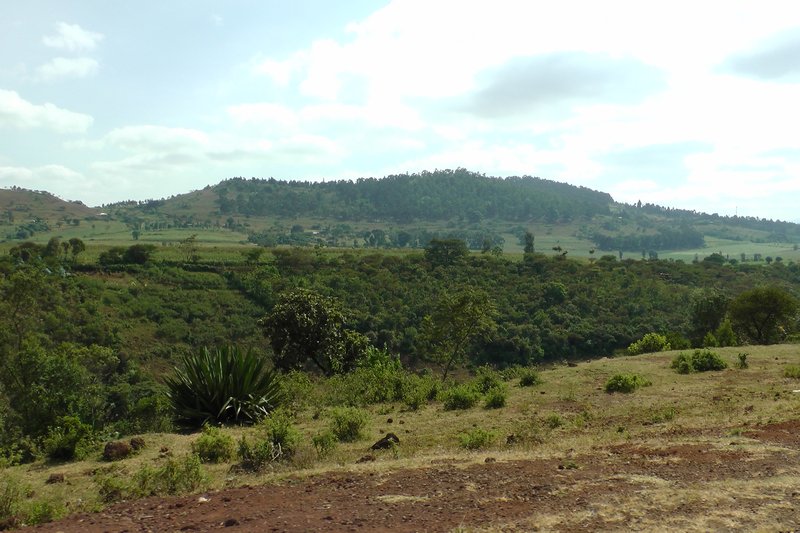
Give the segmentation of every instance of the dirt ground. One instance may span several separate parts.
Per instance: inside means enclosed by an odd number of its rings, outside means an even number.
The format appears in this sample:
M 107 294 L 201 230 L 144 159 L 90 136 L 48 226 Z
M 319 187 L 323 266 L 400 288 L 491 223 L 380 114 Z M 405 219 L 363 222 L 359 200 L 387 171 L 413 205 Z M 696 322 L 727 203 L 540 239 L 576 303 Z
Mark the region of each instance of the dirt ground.
M 800 530 L 800 420 L 757 428 L 742 436 L 722 437 L 707 442 L 660 445 L 627 444 L 596 448 L 588 454 L 546 459 L 496 459 L 487 453 L 470 460 L 440 458 L 423 467 L 390 471 L 364 469 L 349 473 L 331 473 L 304 479 L 290 479 L 278 485 L 250 486 L 184 497 L 153 498 L 117 504 L 95 514 L 76 515 L 34 529 L 49 532 L 196 532 L 222 530 L 237 532 L 294 531 L 478 531 L 717 530 Z

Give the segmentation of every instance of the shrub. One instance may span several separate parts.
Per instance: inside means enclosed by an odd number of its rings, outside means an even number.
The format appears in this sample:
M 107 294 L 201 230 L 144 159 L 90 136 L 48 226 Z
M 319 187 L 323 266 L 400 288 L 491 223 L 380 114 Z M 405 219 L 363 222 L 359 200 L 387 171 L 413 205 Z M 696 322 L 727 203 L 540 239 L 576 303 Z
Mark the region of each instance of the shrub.
M 791 365 L 784 368 L 784 377 L 789 378 L 796 379 L 800 379 L 800 366 Z
M 519 387 L 525 387 L 534 386 L 541 383 L 541 378 L 539 374 L 535 369 L 531 368 L 526 368 L 521 371 L 519 377 Z
M 0 523 L 6 522 L 16 515 L 19 509 L 19 506 L 27 491 L 20 481 L 10 475 L 5 474 L 0 477 Z
M 480 398 L 480 393 L 468 385 L 457 385 L 441 393 L 445 411 L 452 411 L 458 409 L 469 409 L 475 406 Z
M 330 430 L 337 440 L 343 442 L 352 442 L 361 438 L 368 421 L 368 413 L 362 409 L 354 408 L 334 408 L 331 413 L 331 423 Z
M 336 436 L 329 430 L 315 435 L 312 439 L 313 446 L 316 450 L 319 457 L 327 457 L 335 448 L 337 444 Z
M 47 457 L 54 460 L 69 460 L 85 458 L 97 444 L 96 436 L 92 427 L 82 422 L 76 417 L 67 416 L 61 418 L 58 425 L 50 429 L 43 442 L 43 448 Z
M 207 478 L 203 471 L 200 459 L 195 453 L 179 458 L 169 458 L 163 466 L 158 468 L 146 465 L 133 475 L 133 486 L 137 495 L 142 497 L 149 496 L 177 495 L 192 492 L 205 485 Z
M 719 347 L 719 343 L 713 332 L 709 331 L 705 335 L 702 341 L 702 346 L 705 348 Z
M 302 438 L 298 430 L 294 427 L 292 418 L 289 412 L 284 409 L 280 409 L 275 411 L 257 425 L 256 430 L 257 435 L 252 443 L 244 436 L 240 439 L 237 456 L 243 469 L 254 471 L 258 471 L 264 468 L 267 464 L 278 461 L 291 459 L 296 453 Z
M 728 365 L 719 355 L 712 351 L 706 349 L 702 350 L 698 349 L 692 354 L 681 353 L 672 360 L 671 367 L 681 374 L 686 374 L 695 372 L 716 371 L 725 369 Z
M 615 374 L 605 383 L 605 392 L 610 393 L 618 392 L 625 393 L 631 393 L 640 387 L 648 386 L 652 383 L 641 376 L 634 374 Z
M 461 447 L 470 450 L 477 450 L 487 447 L 492 444 L 496 437 L 496 433 L 479 428 L 475 428 L 459 435 L 459 443 Z
M 733 346 L 738 346 L 738 341 L 733 329 L 730 319 L 725 319 L 716 330 L 714 334 L 720 347 Z
M 191 444 L 192 451 L 197 454 L 202 462 L 218 463 L 230 461 L 233 458 L 235 445 L 233 438 L 229 435 L 222 432 L 219 428 L 211 426 L 204 426 L 202 435 Z
M 551 429 L 556 429 L 564 425 L 564 420 L 560 415 L 556 413 L 551 413 L 545 420 L 545 425 Z
M 280 452 L 268 439 L 258 439 L 252 443 L 243 435 L 239 442 L 237 454 L 240 467 L 246 470 L 256 472 L 261 470 L 268 464 L 278 460 L 280 457 Z
M 749 354 L 745 352 L 741 352 L 739 353 L 738 354 L 738 360 L 736 364 L 737 368 L 741 369 L 745 369 L 749 367 L 749 362 L 748 364 L 747 358 Z
M 631 344 L 628 348 L 629 355 L 636 355 L 646 353 L 650 353 L 670 350 L 671 346 L 667 340 L 666 336 L 655 333 L 648 333 L 639 340 Z
M 262 418 L 282 403 L 283 393 L 279 376 L 266 368 L 266 360 L 250 351 L 244 352 L 234 346 L 210 351 L 205 347 L 200 353 L 188 354 L 182 358 L 181 368 L 175 370 L 175 374 L 164 379 L 178 423 L 191 427 L 200 427 L 207 423 L 252 423 Z
M 259 429 L 264 432 L 265 437 L 278 451 L 281 458 L 287 459 L 293 457 L 302 439 L 302 436 L 293 424 L 293 419 L 289 412 L 284 409 L 278 409 L 272 413 L 266 418 L 259 423 Z
M 484 407 L 487 409 L 495 409 L 504 407 L 506 404 L 507 395 L 505 387 L 499 387 L 489 390 L 485 396 L 485 400 Z
M 43 500 L 31 503 L 25 511 L 25 524 L 29 526 L 47 523 L 66 515 L 67 511 L 63 503 Z
M 488 366 L 482 366 L 476 370 L 476 376 L 472 381 L 473 388 L 481 394 L 486 394 L 491 390 L 497 388 L 501 388 L 504 384 L 499 373 L 495 370 Z

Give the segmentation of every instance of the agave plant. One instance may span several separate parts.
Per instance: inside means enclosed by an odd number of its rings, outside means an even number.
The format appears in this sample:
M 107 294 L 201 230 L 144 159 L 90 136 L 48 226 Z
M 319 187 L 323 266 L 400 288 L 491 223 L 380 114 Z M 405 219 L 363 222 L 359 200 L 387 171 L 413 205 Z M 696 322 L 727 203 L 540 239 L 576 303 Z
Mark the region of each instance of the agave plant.
M 235 346 L 210 351 L 207 347 L 198 353 L 188 354 L 182 358 L 181 367 L 175 369 L 174 375 L 166 377 L 167 393 L 179 424 L 190 427 L 199 427 L 207 423 L 253 423 L 267 415 L 282 403 L 284 397 L 279 375 L 267 367 L 265 359 L 256 355 L 251 351 L 244 352 Z

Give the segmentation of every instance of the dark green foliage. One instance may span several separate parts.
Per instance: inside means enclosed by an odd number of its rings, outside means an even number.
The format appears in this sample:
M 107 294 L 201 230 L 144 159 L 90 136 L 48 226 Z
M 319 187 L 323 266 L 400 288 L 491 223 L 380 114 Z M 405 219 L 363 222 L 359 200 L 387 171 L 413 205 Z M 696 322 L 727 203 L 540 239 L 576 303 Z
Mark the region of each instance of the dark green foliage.
M 358 440 L 363 437 L 363 432 L 367 425 L 368 421 L 368 413 L 362 409 L 350 407 L 332 408 L 330 415 L 331 421 L 330 430 L 337 440 L 344 442 L 352 442 Z
M 747 358 L 749 354 L 745 352 L 741 352 L 737 354 L 738 358 L 738 360 L 736 364 L 737 368 L 742 369 L 747 369 L 749 366 L 749 362 L 748 364 Z
M 84 459 L 91 451 L 97 447 L 97 438 L 91 426 L 83 423 L 76 417 L 66 416 L 60 419 L 56 426 L 52 427 L 43 441 L 43 449 L 47 457 L 53 460 L 61 460 L 65 461 Z
M 309 215 L 344 220 L 382 219 L 405 223 L 415 220 L 446 220 L 466 215 L 474 222 L 483 217 L 515 221 L 536 220 L 554 222 L 608 212 L 611 197 L 607 194 L 580 187 L 529 177 L 492 178 L 461 169 L 388 176 L 382 179 L 368 178 L 355 181 L 329 181 L 322 183 L 307 183 L 290 181 L 231 179 L 216 186 L 218 209 L 223 214 L 275 215 L 293 217 Z
M 519 377 L 519 387 L 525 387 L 534 386 L 541 383 L 541 378 L 539 374 L 535 369 L 529 368 L 525 368 L 520 371 Z
M 433 239 L 429 244 L 425 251 L 425 258 L 432 267 L 443 267 L 455 265 L 461 262 L 468 254 L 468 248 L 463 240 L 455 239 L 448 239 L 444 240 L 438 239 Z
M 230 461 L 233 457 L 235 444 L 233 439 L 230 435 L 223 433 L 220 428 L 212 426 L 204 426 L 201 436 L 194 441 L 191 446 L 192 450 L 200 459 L 203 462 L 217 463 Z
M 670 350 L 671 346 L 667 340 L 666 336 L 655 333 L 648 333 L 639 340 L 635 342 L 628 347 L 628 355 L 635 355 L 647 353 L 651 353 Z
M 476 375 L 471 382 L 473 387 L 481 394 L 485 394 L 494 389 L 501 389 L 505 387 L 505 384 L 500 373 L 488 366 L 482 366 L 477 369 Z
M 671 363 L 671 367 L 681 374 L 686 374 L 695 372 L 718 371 L 727 368 L 727 363 L 716 353 L 710 350 L 695 350 L 692 354 L 682 353 L 675 357 Z
M 604 388 L 607 393 L 612 393 L 616 392 L 625 393 L 631 393 L 641 387 L 648 386 L 652 383 L 641 376 L 634 374 L 614 374 L 606 383 Z
M 237 346 L 211 350 L 206 349 L 184 356 L 174 374 L 164 379 L 178 424 L 190 427 L 199 427 L 205 424 L 236 423 L 254 423 L 282 404 L 283 396 L 279 376 L 267 368 L 265 359 L 251 351 L 242 351 Z
M 732 301 L 729 308 L 733 329 L 754 343 L 759 344 L 771 344 L 779 341 L 784 338 L 792 320 L 796 318 L 798 307 L 798 301 L 784 289 L 773 287 L 760 287 L 743 292 Z
M 443 392 L 442 397 L 443 406 L 445 410 L 455 410 L 470 409 L 476 405 L 480 398 L 480 394 L 471 384 L 457 385 Z
M 338 303 L 313 291 L 305 289 L 297 289 L 281 296 L 277 304 L 270 313 L 260 321 L 266 335 L 273 347 L 275 367 L 287 370 L 304 368 L 309 360 L 326 375 L 350 371 L 355 368 L 369 346 L 369 341 L 362 335 L 354 331 L 346 329 L 346 318 Z
M 453 291 L 442 293 L 436 301 L 432 312 L 423 319 L 421 337 L 431 359 L 443 365 L 442 380 L 446 379 L 448 373 L 453 365 L 463 361 L 469 344 L 477 339 L 486 339 L 497 327 L 494 319 L 497 312 L 495 306 L 486 293 L 468 286 L 463 286 Z

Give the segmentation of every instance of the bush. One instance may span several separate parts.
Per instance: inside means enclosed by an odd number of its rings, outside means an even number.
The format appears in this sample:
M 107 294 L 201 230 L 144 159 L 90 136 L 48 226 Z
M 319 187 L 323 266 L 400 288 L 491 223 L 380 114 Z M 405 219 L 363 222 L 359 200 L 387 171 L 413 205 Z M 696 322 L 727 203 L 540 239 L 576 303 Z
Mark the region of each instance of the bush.
M 642 337 L 642 339 L 631 344 L 628 348 L 628 355 L 636 355 L 646 353 L 651 353 L 670 350 L 671 348 L 666 336 L 655 333 L 648 333 Z
M 634 374 L 616 374 L 607 381 L 605 385 L 605 392 L 610 393 L 618 392 L 625 393 L 631 393 L 640 387 L 648 386 L 652 383 L 641 376 Z
M 352 442 L 361 438 L 368 421 L 368 413 L 362 409 L 354 408 L 334 408 L 331 413 L 331 425 L 330 430 L 337 440 L 341 442 Z
M 564 420 L 560 415 L 556 413 L 551 413 L 545 420 L 545 424 L 548 428 L 552 429 L 556 429 L 564 425 Z
M 738 360 L 736 364 L 737 368 L 742 369 L 747 369 L 749 366 L 749 362 L 748 364 L 747 358 L 749 354 L 745 352 L 741 352 L 739 353 L 738 354 Z
M 480 394 L 472 387 L 465 384 L 452 387 L 442 393 L 443 399 L 443 406 L 445 410 L 449 410 L 468 409 L 474 407 L 480 398 Z
M 681 353 L 672 360 L 671 367 L 681 374 L 687 374 L 695 372 L 718 371 L 727 368 L 727 363 L 716 353 L 707 349 L 703 350 L 698 349 L 692 354 Z
M 487 394 L 491 389 L 500 388 L 504 386 L 504 384 L 499 373 L 495 370 L 488 366 L 482 366 L 476 370 L 476 376 L 472 381 L 473 388 L 481 394 Z
M 492 444 L 496 437 L 496 433 L 479 428 L 475 428 L 459 435 L 459 443 L 461 447 L 470 450 L 477 450 L 487 447 Z
M 136 495 L 143 497 L 150 496 L 177 495 L 192 492 L 205 485 L 207 478 L 203 471 L 200 459 L 195 453 L 179 458 L 169 458 L 163 466 L 158 468 L 146 465 L 133 475 L 133 485 Z
M 278 409 L 272 413 L 266 418 L 259 423 L 259 429 L 263 431 L 265 437 L 277 450 L 281 458 L 287 459 L 293 457 L 302 439 L 302 436 L 293 424 L 293 419 L 289 412 L 283 409 Z
M 319 457 L 327 457 L 335 448 L 337 444 L 337 440 L 334 434 L 329 430 L 315 435 L 312 439 L 313 446 L 316 450 Z
M 258 471 L 264 468 L 267 464 L 278 461 L 291 459 L 296 453 L 302 438 L 298 430 L 294 427 L 292 417 L 289 412 L 283 409 L 275 411 L 257 425 L 256 430 L 257 435 L 252 443 L 244 436 L 240 439 L 237 456 L 241 467 L 250 471 Z
M 791 365 L 784 368 L 784 377 L 789 378 L 796 379 L 800 379 L 800 366 Z
M 280 451 L 274 446 L 270 440 L 264 439 L 258 439 L 252 443 L 243 435 L 239 442 L 237 457 L 239 461 L 239 466 L 244 469 L 249 471 L 256 472 L 261 470 L 268 464 L 278 460 L 280 457 Z
M 0 523 L 8 521 L 18 513 L 20 503 L 25 496 L 27 491 L 23 485 L 15 478 L 10 475 L 5 474 L 0 477 Z
M 188 354 L 183 357 L 181 367 L 175 370 L 175 375 L 165 378 L 169 397 L 179 424 L 190 427 L 200 427 L 205 424 L 240 423 L 254 423 L 283 403 L 283 393 L 279 376 L 266 368 L 266 359 L 250 351 L 244 352 L 233 346 L 211 352 L 206 347 L 199 353 Z
M 50 429 L 43 442 L 43 448 L 47 457 L 54 460 L 79 460 L 85 458 L 97 444 L 96 436 L 91 426 L 83 423 L 76 417 L 66 416 L 59 419 L 59 425 Z
M 506 404 L 507 395 L 505 387 L 496 387 L 487 392 L 485 396 L 485 400 L 484 407 L 487 409 L 495 409 L 504 407 Z
M 218 463 L 230 461 L 234 455 L 235 444 L 232 437 L 222 432 L 219 428 L 211 426 L 204 426 L 202 435 L 192 443 L 191 447 L 193 452 L 198 455 L 202 462 Z
M 525 368 L 520 372 L 519 379 L 519 387 L 525 387 L 534 386 L 541 383 L 541 378 L 539 374 L 535 369 L 529 368 Z

